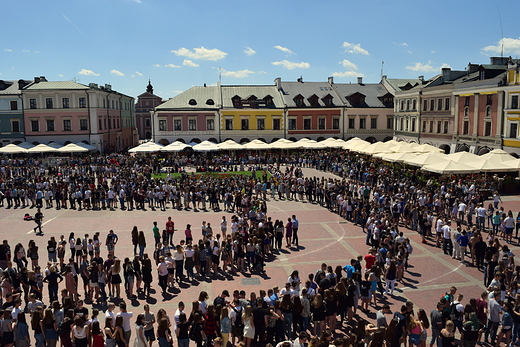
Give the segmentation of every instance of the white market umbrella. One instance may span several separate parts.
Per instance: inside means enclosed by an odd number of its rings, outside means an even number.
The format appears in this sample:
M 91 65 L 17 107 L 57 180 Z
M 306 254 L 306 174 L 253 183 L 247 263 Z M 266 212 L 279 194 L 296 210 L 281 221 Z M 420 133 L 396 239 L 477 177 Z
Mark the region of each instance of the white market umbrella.
M 401 142 L 396 145 L 392 146 L 391 145 L 389 146 L 388 147 L 395 152 L 400 153 L 411 153 L 416 152 L 412 143 Z M 388 144 L 388 142 L 385 142 L 385 144 Z
M 478 173 L 480 170 L 466 164 L 460 163 L 450 160 L 442 162 L 427 165 L 422 167 L 422 171 L 423 170 L 440 174 L 461 174 Z
M 222 150 L 240 150 L 244 149 L 244 146 L 234 141 L 234 140 L 229 139 L 219 144 L 217 144 L 217 147 Z
M 255 150 L 266 150 L 271 148 L 268 144 L 260 140 L 256 139 L 255 139 L 244 145 L 243 146 L 244 149 Z
M 75 144 L 81 147 L 85 148 L 89 150 L 97 150 L 97 147 L 89 144 L 87 144 L 83 142 L 79 142 Z M 51 145 L 50 143 L 49 145 Z
M 27 150 L 27 153 L 42 153 L 57 152 L 58 150 L 57 148 L 44 144 L 39 144 Z
M 408 158 L 403 161 L 405 164 L 414 166 L 418 166 L 422 167 L 422 166 L 444 161 L 448 159 L 446 155 L 435 152 L 430 152 L 426 153 L 418 154 L 417 156 Z
M 464 164 L 473 163 L 478 161 L 482 158 L 481 157 L 472 153 L 467 152 L 463 151 L 464 152 L 458 152 L 446 155 L 447 159 L 450 160 L 460 163 L 466 163 Z
M 491 151 L 479 157 L 488 161 L 495 162 L 509 161 L 515 159 L 517 159 L 516 158 L 512 156 L 505 151 L 501 149 L 495 149 Z
M 467 164 L 478 169 L 482 172 L 511 172 L 518 171 L 518 166 L 514 162 L 508 161 L 495 161 L 485 159 L 472 163 Z M 519 161 L 515 159 L 517 162 Z
M 9 144 L 1 148 L 0 149 L 0 153 L 8 154 L 27 153 L 27 149 L 25 148 L 20 147 L 17 145 L 11 144 Z
M 340 139 L 328 138 L 327 139 L 320 142 L 318 142 L 324 146 L 322 147 L 337 148 L 342 148 L 345 144 L 346 142 Z
M 192 147 L 189 145 L 179 141 L 176 141 L 162 148 L 161 151 L 168 152 L 179 152 L 184 150 L 188 147 Z
M 370 145 L 372 143 L 363 140 L 359 138 L 355 137 L 345 142 L 344 146 L 341 148 L 354 151 L 355 149 Z
M 302 143 L 301 147 L 305 149 L 320 149 L 325 148 L 328 146 L 321 144 L 323 143 L 312 140 L 310 140 L 303 143 Z
M 89 150 L 83 147 L 77 145 L 73 143 L 71 143 L 58 149 L 56 149 L 57 152 L 64 153 L 73 153 L 88 152 Z
M 443 149 L 427 144 L 419 144 L 421 145 L 417 145 L 413 146 L 413 150 L 414 148 L 415 152 L 419 152 L 423 153 L 432 152 L 444 153 L 445 152 Z
M 365 154 L 369 154 L 384 153 L 389 153 L 396 152 L 390 148 L 383 142 L 377 142 L 375 143 L 370 145 L 363 148 L 358 151 Z
M 152 142 L 147 142 L 135 147 L 128 150 L 129 153 L 137 153 L 156 152 L 161 150 L 165 147 L 163 145 Z
M 287 139 L 282 138 L 270 144 L 269 143 L 269 147 L 275 149 L 285 149 L 290 148 L 287 146 L 290 146 L 292 144 L 294 144 L 294 142 Z
M 380 158 L 385 161 L 392 162 L 404 162 L 405 160 L 412 159 L 418 156 L 414 153 L 404 152 L 400 152 L 402 153 L 396 152 L 398 153 L 379 153 L 374 155 L 374 157 Z
M 193 150 L 198 151 L 206 152 L 213 151 L 217 151 L 219 150 L 218 146 L 214 143 L 207 140 L 206 140 L 194 146 L 193 145 Z

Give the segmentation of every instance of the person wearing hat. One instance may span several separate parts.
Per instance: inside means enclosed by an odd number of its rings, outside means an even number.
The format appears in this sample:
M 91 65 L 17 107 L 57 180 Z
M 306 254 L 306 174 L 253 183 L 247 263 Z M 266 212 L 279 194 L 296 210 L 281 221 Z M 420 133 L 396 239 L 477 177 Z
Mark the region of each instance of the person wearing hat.
M 216 308 L 217 305 L 221 305 L 223 307 L 225 307 L 227 303 L 225 298 L 230 296 L 228 290 L 223 290 L 221 295 L 215 298 L 213 303 Z

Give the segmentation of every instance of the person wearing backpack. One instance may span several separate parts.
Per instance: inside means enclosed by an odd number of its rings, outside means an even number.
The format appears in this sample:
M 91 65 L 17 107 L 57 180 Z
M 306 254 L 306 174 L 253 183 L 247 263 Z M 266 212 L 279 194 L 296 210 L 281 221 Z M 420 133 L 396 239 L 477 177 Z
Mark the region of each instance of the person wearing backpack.
M 464 306 L 461 303 L 464 294 L 460 293 L 457 295 L 457 299 L 453 301 L 450 305 L 450 319 L 454 322 L 456 330 L 458 328 L 460 333 L 462 333 L 463 323 L 464 310 Z
M 238 338 L 239 341 L 242 341 L 243 337 L 244 327 L 242 316 L 243 312 L 243 308 L 240 304 L 239 300 L 235 299 L 230 305 L 231 311 L 230 310 L 231 327 L 232 339 L 231 341 L 232 345 L 235 345 L 235 338 Z

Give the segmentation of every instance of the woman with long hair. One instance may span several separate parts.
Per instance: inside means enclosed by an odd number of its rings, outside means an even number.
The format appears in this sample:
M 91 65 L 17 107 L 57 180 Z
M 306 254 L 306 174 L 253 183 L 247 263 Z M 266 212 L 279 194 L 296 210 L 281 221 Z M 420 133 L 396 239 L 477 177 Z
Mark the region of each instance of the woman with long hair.
M 418 321 L 420 322 L 421 326 L 420 346 L 422 347 L 426 347 L 427 333 L 427 329 L 431 328 L 430 327 L 429 319 L 424 309 L 419 309 L 418 312 Z
M 246 343 L 246 347 L 250 347 L 251 346 L 251 342 L 255 335 L 255 327 L 252 312 L 252 307 L 249 305 L 247 305 L 242 316 L 242 320 L 244 325 L 244 339 Z
M 280 306 L 280 309 L 284 317 L 284 333 L 287 339 L 292 339 L 293 312 L 293 306 L 294 306 L 291 300 L 291 296 L 289 293 L 285 293 L 282 298 Z
M 216 318 L 215 312 L 214 305 L 210 305 L 207 307 L 207 311 L 204 317 L 203 325 L 204 329 L 204 332 L 206 336 L 206 346 L 211 346 L 213 339 L 217 337 L 217 316 Z
M 178 282 L 182 282 L 184 278 L 184 274 L 183 273 L 185 254 L 184 249 L 181 245 L 177 245 L 173 257 L 175 261 L 175 277 Z
M 2 345 L 5 347 L 12 347 L 14 343 L 15 340 L 13 328 L 13 321 L 11 316 L 11 312 L 10 310 L 6 310 L 3 314 L 3 318 L 1 326 L 2 338 L 1 337 Z
M 162 347 L 171 347 L 172 345 L 172 338 L 169 331 L 169 323 L 167 319 L 166 318 L 162 318 L 162 319 L 158 321 L 158 327 L 157 331 L 158 337 L 159 346 Z
M 105 318 L 105 324 L 104 331 L 106 338 L 106 347 L 114 347 L 116 346 L 115 333 L 115 326 L 111 323 L 113 323 L 113 318 L 109 316 Z
M 100 322 L 97 320 L 92 322 L 91 329 L 92 343 L 92 347 L 103 347 L 105 346 L 104 339 L 104 335 L 100 327 Z
M 134 247 L 133 255 L 137 254 L 138 240 L 139 232 L 137 226 L 134 226 L 131 232 L 131 236 L 132 244 Z
M 290 248 L 292 236 L 292 222 L 291 218 L 288 218 L 288 221 L 285 226 L 285 230 L 286 246 L 288 248 Z
M 74 326 L 71 333 L 74 343 L 75 347 L 86 347 L 90 345 L 90 327 L 85 323 L 84 319 L 80 317 L 76 317 L 74 320 Z M 121 319 L 122 321 L 122 316 Z
M 110 277 L 110 283 L 113 288 L 112 293 L 113 295 L 114 293 L 114 298 L 121 298 L 120 295 L 120 285 L 122 282 L 120 273 L 121 271 L 121 260 L 119 259 L 115 259 L 114 263 L 111 267 L 109 271 Z
M 31 341 L 29 331 L 29 327 L 26 321 L 25 314 L 22 310 L 18 315 L 17 319 L 13 328 L 13 330 L 15 333 L 15 343 L 16 347 L 30 347 Z
M 58 341 L 57 326 L 56 321 L 53 314 L 51 309 L 47 308 L 44 312 L 44 317 L 40 322 L 40 326 L 42 331 L 44 335 L 44 339 L 46 340 L 46 347 L 55 347 Z
M 326 318 L 326 322 L 329 327 L 330 331 L 335 331 L 336 327 L 337 320 L 338 304 L 338 299 L 334 290 L 332 289 L 328 289 L 324 291 L 326 312 L 325 316 Z
M 202 347 L 203 343 L 206 339 L 205 333 L 202 325 L 201 316 L 198 312 L 193 315 L 193 322 L 190 328 L 189 334 L 189 338 L 194 341 L 197 345 L 197 347 Z
M 228 307 L 222 307 L 220 318 L 220 334 L 222 338 L 223 341 L 222 346 L 227 346 L 227 342 L 229 341 L 229 335 L 231 331 L 231 324 L 229 316 L 229 312 Z
M 181 347 L 189 347 L 189 328 L 191 324 L 191 323 L 187 321 L 186 313 L 182 312 L 181 312 L 179 316 L 179 322 L 176 329 L 175 333 L 178 341 L 178 346 Z
M 142 266 L 141 270 L 142 274 L 142 280 L 144 284 L 143 289 L 143 294 L 148 297 L 149 297 L 150 293 L 151 284 L 153 280 L 152 271 L 152 266 L 151 259 L 149 258 L 147 253 L 145 253 L 142 260 Z
M 324 306 L 322 295 L 318 293 L 315 297 L 311 305 L 311 310 L 313 318 L 314 332 L 314 336 L 320 336 L 322 331 L 324 331 L 325 327 L 325 304 Z
M 390 260 L 390 265 L 386 268 L 385 273 L 385 277 L 386 285 L 384 294 L 392 296 L 395 287 L 395 283 L 397 276 L 397 267 L 395 259 Z
M 124 347 L 128 346 L 128 340 L 127 342 L 124 336 L 123 325 L 123 317 L 121 316 L 116 316 L 115 325 L 115 331 L 114 335 L 116 342 L 116 346 L 119 347 Z
M 73 302 L 77 301 L 79 296 L 77 290 L 77 284 L 74 276 L 71 269 L 71 265 L 67 264 L 65 267 L 65 274 L 64 272 L 65 284 L 66 288 Z
M 144 334 L 144 314 L 139 314 L 136 319 L 135 326 L 136 324 L 136 336 L 134 344 L 134 347 L 147 347 L 147 343 Z

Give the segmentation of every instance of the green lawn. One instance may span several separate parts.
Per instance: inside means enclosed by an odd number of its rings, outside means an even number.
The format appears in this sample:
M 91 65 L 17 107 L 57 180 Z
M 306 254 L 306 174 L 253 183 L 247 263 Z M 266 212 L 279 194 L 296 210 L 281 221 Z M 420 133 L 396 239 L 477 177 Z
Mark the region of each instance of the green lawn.
M 195 175 L 200 176 L 231 176 L 236 175 L 251 176 L 251 171 L 231 171 L 229 172 L 200 172 L 194 173 Z M 152 174 L 152 178 L 159 179 L 166 179 L 167 175 L 166 173 L 161 173 L 159 174 Z M 262 179 L 262 177 L 263 171 L 259 170 L 261 171 L 256 171 L 256 178 L 258 179 Z M 180 173 L 172 173 L 171 176 L 173 179 L 182 177 Z M 268 178 L 269 179 L 272 175 L 268 172 L 267 174 Z

